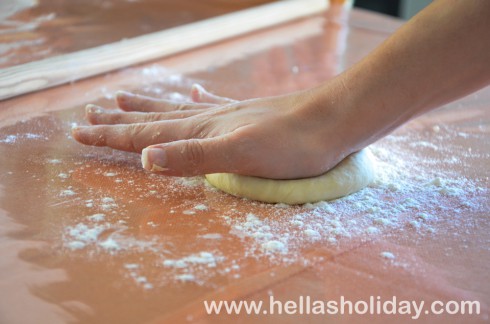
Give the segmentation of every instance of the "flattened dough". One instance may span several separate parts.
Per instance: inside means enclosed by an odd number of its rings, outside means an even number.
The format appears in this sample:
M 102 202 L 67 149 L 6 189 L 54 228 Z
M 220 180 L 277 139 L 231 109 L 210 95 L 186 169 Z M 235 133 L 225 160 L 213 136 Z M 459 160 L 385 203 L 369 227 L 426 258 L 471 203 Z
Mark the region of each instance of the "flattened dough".
M 225 192 L 239 197 L 243 197 L 264 202 L 273 203 L 299 204 L 310 203 L 326 200 L 331 200 L 345 196 L 360 190 L 368 185 L 374 180 L 375 174 L 374 159 L 370 151 L 366 148 L 347 157 L 331 170 L 320 176 L 309 178 L 289 180 L 278 180 L 224 173 L 207 174 L 206 179 L 213 186 Z

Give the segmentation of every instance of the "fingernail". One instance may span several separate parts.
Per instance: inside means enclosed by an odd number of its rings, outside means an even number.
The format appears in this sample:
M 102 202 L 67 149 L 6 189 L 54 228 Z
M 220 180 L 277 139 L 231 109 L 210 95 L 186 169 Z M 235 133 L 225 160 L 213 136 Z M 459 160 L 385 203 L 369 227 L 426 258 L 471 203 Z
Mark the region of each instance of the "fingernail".
M 88 113 L 99 114 L 103 112 L 103 110 L 99 107 L 95 105 L 91 104 L 88 104 L 86 107 L 86 112 Z
M 164 171 L 168 170 L 166 167 L 166 155 L 164 150 L 157 148 L 146 148 L 142 150 L 142 155 L 141 159 L 142 163 L 144 169 L 151 171 Z
M 83 130 L 87 128 L 87 126 L 72 125 L 71 130 L 74 131 L 79 131 Z
M 124 97 L 134 97 L 134 94 L 131 93 L 126 91 L 120 90 L 116 92 L 116 97 L 119 99 L 124 99 Z
M 202 93 L 202 92 L 204 89 L 198 84 L 193 84 L 192 89 L 192 91 L 195 95 L 197 100 L 201 99 Z

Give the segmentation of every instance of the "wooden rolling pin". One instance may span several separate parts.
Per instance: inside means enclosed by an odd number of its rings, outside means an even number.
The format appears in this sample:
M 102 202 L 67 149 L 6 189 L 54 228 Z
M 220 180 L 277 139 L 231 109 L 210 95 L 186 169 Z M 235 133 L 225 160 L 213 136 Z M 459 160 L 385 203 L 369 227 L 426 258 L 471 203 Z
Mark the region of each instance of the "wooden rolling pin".
M 328 7 L 328 0 L 282 0 L 228 14 L 137 37 L 105 45 L 11 67 L 0 70 L 0 100 L 74 81 L 132 65 L 155 59 L 180 52 L 242 34 L 320 12 Z

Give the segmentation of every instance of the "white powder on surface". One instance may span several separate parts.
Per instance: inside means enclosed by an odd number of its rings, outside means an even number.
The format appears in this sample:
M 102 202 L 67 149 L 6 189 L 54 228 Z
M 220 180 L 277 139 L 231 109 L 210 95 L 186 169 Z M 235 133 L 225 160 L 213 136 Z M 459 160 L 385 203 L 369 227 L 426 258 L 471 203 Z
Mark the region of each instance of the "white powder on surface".
M 65 189 L 67 190 L 62 190 L 59 195 L 61 197 L 67 197 L 76 195 L 76 192 L 70 189 Z
M 130 264 L 126 264 L 123 266 L 127 269 L 132 270 L 137 269 L 139 268 L 139 264 L 136 264 L 132 263 Z
M 104 220 L 105 220 L 105 214 L 99 213 L 97 214 L 96 214 L 86 217 L 91 221 L 96 222 L 100 222 Z
M 0 143 L 13 144 L 17 140 L 17 136 L 15 135 L 8 135 L 4 137 L 5 138 L 0 139 Z
M 221 234 L 217 233 L 208 233 L 206 234 L 205 234 L 198 236 L 204 239 L 209 239 L 213 240 L 220 239 L 223 237 Z
M 26 134 L 6 135 L 5 137 L 1 138 L 0 139 L 0 143 L 10 144 L 14 144 L 20 140 L 45 140 L 49 139 L 45 136 L 39 134 L 27 133 Z
M 395 258 L 394 254 L 390 252 L 386 251 L 382 252 L 381 251 L 380 255 L 382 258 L 390 260 L 394 260 Z
M 79 223 L 73 226 L 67 226 L 63 235 L 63 245 L 70 250 L 94 249 L 104 251 L 112 254 L 118 251 L 132 251 L 143 252 L 152 251 L 154 252 L 158 250 L 158 244 L 153 238 L 145 241 L 141 241 L 125 234 L 127 228 L 118 224 L 113 224 L 109 222 L 92 224 L 92 223 Z
M 204 179 L 201 177 L 185 177 L 183 178 L 179 178 L 175 179 L 176 183 L 185 186 L 190 187 L 194 187 L 202 185 L 204 183 Z
M 269 240 L 262 244 L 262 246 L 263 250 L 267 253 L 286 253 L 287 251 L 286 245 L 280 241 L 276 240 Z
M 220 262 L 224 261 L 224 257 L 215 253 L 206 251 L 201 251 L 200 253 L 193 254 L 177 259 L 165 259 L 162 263 L 163 267 L 170 270 L 170 274 L 174 280 L 187 282 L 191 281 L 202 285 L 208 277 L 214 273 L 210 269 L 215 269 Z
M 74 250 L 83 249 L 86 245 L 87 244 L 81 241 L 74 240 L 67 243 L 67 247 L 72 250 Z
M 191 274 L 179 274 L 181 275 L 176 275 L 175 278 L 176 279 L 179 281 L 186 282 L 192 282 L 196 280 L 195 276 Z
M 196 210 L 203 211 L 208 210 L 208 206 L 207 206 L 203 204 L 198 204 L 199 205 L 195 205 L 193 208 Z
M 223 257 L 219 257 L 212 254 L 214 253 L 202 251 L 200 253 L 187 256 L 180 259 L 175 260 L 169 259 L 163 261 L 163 265 L 167 267 L 184 268 L 188 267 L 190 265 L 204 265 L 208 267 L 216 267 L 217 262 L 223 259 Z
M 118 207 L 118 205 L 116 204 L 114 199 L 110 197 L 103 197 L 101 200 L 100 208 L 104 211 L 109 211 Z
M 74 226 L 68 226 L 66 231 L 69 238 L 68 245 L 69 245 L 73 242 L 81 242 L 85 244 L 85 245 L 90 244 L 96 242 L 98 237 L 102 232 L 108 228 L 108 225 L 101 225 L 89 226 L 83 223 L 79 223 Z
M 51 164 L 60 164 L 62 161 L 59 159 L 48 159 L 47 162 Z
M 466 174 L 468 167 L 489 159 L 489 153 L 465 147 L 465 141 L 473 135 L 438 125 L 430 128 L 430 135 L 412 132 L 389 136 L 373 146 L 372 151 L 378 162 L 378 174 L 375 182 L 359 192 L 337 200 L 300 206 L 272 205 L 231 197 L 207 185 L 202 177 L 166 179 L 141 171 L 139 165 L 127 166 L 128 157 L 125 153 L 113 152 L 105 157 L 107 161 L 104 167 L 94 170 L 89 163 L 80 166 L 80 170 L 107 177 L 104 182 L 113 181 L 116 188 L 93 190 L 80 199 L 80 217 L 68 220 L 62 231 L 63 245 L 70 254 L 85 258 L 96 255 L 107 256 L 115 259 L 131 255 L 135 263 L 122 263 L 119 270 L 128 278 L 130 283 L 144 289 L 163 287 L 169 283 L 215 285 L 215 279 L 223 276 L 228 280 L 234 280 L 250 269 L 246 267 L 250 259 L 260 260 L 259 264 L 278 265 L 307 262 L 309 257 L 304 252 L 319 246 L 335 253 L 368 241 L 403 235 L 408 232 L 413 236 L 426 238 L 434 233 L 445 235 L 458 235 L 458 231 L 470 231 L 473 225 L 467 216 L 485 210 L 488 193 L 487 179 Z M 160 208 L 159 216 L 151 215 L 151 221 L 130 207 L 133 203 Z M 388 251 L 379 253 L 379 263 L 402 258 Z M 125 168 L 115 169 L 111 163 L 124 162 Z M 456 135 L 460 140 L 459 144 L 448 144 Z M 146 72 L 152 77 L 158 74 L 153 68 Z M 57 170 L 54 175 L 61 173 L 68 174 L 68 170 Z M 88 218 L 98 214 L 106 215 L 102 217 Z M 70 176 L 63 184 L 73 181 Z M 90 159 L 102 157 L 94 154 Z M 152 259 L 148 264 L 142 260 Z M 77 188 L 77 195 L 83 195 Z
M 120 250 L 121 248 L 121 247 L 111 236 L 104 241 L 98 243 L 99 246 L 107 250 Z

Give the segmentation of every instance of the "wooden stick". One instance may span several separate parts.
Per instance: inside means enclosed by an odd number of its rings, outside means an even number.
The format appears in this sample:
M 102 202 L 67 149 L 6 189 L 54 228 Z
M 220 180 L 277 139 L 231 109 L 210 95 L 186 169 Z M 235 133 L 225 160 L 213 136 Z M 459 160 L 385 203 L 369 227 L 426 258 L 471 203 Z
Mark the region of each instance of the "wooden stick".
M 0 70 L 0 100 L 47 88 L 88 77 L 173 54 L 273 25 L 317 13 L 327 8 L 328 0 L 283 0 L 189 24 L 97 47 L 15 66 Z

